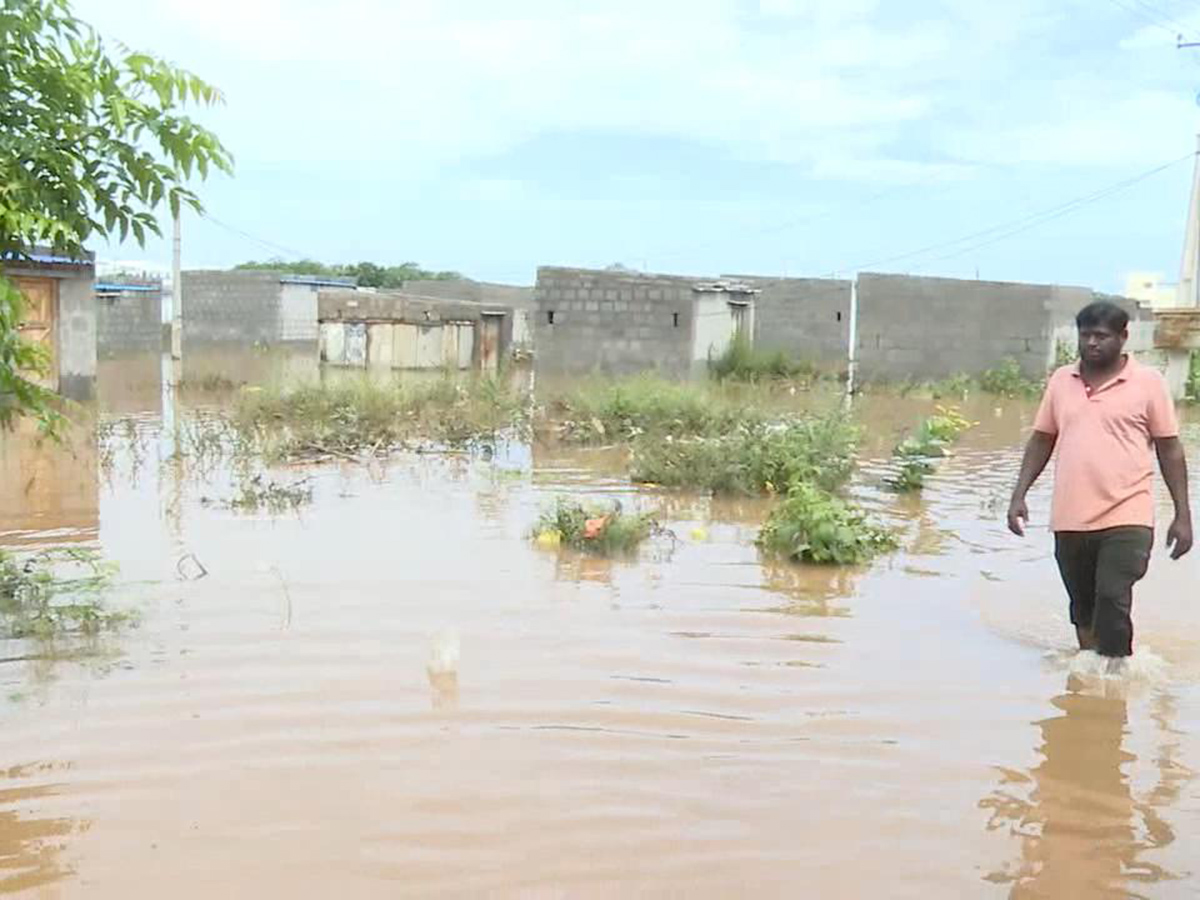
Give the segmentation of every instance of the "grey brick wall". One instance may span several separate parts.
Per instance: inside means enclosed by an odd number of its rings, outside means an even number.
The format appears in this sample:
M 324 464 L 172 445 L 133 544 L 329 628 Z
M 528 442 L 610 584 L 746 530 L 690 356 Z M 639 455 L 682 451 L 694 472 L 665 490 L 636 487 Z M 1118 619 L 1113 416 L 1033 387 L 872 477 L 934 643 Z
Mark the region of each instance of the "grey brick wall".
M 183 310 L 183 341 L 227 342 L 245 344 L 261 343 L 272 344 L 280 342 L 282 333 L 281 310 L 282 287 L 279 272 L 197 270 L 182 272 Z
M 691 371 L 694 306 L 692 286 L 696 279 L 669 276 L 550 267 L 538 268 L 532 331 L 535 349 L 535 367 L 539 373 L 586 373 L 625 374 L 650 370 L 683 376 Z
M 146 352 L 161 351 L 163 343 L 162 306 L 161 291 L 151 292 L 125 292 L 114 295 L 100 295 L 96 296 L 97 338 L 98 355 L 109 358 L 120 354 L 137 351 Z
M 1085 288 L 874 274 L 858 276 L 858 352 L 862 378 L 938 378 L 960 373 L 977 374 L 1012 356 L 1028 376 L 1041 377 L 1053 359 L 1055 329 L 1072 320 L 1076 312 L 1094 298 L 1093 292 Z
M 846 280 L 794 278 L 767 278 L 747 276 L 726 276 L 749 283 L 762 291 L 755 299 L 754 346 L 768 350 L 782 350 L 799 360 L 835 367 L 844 367 L 848 354 L 851 290 L 851 282 Z

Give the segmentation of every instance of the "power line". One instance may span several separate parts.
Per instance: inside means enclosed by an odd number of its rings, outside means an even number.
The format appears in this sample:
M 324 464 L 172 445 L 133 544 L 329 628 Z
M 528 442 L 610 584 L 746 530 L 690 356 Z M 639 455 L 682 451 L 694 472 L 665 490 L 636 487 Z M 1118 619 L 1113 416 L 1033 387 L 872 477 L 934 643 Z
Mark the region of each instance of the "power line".
M 1136 184 L 1169 169 L 1183 161 L 1192 158 L 1197 154 L 1193 153 L 1144 173 L 1096 194 L 1085 201 L 1063 209 L 1053 214 L 1042 217 L 1037 221 L 1018 228 L 1014 228 L 991 238 L 973 245 L 932 259 L 923 264 L 925 266 L 966 254 L 998 242 L 1072 213 L 1081 208 L 1127 190 Z
M 298 260 L 309 259 L 315 259 L 316 257 L 295 250 L 263 239 L 226 223 L 205 212 L 202 218 L 232 233 L 252 241 L 268 249 L 283 253 Z
M 1147 13 L 1144 9 L 1129 5 L 1123 0 L 1109 0 L 1110 3 L 1132 16 L 1153 27 L 1159 28 L 1167 32 L 1173 37 L 1179 37 L 1178 30 L 1166 24 L 1156 16 Z
M 947 258 L 982 247 L 1030 229 L 1119 192 L 1196 156 L 1194 151 L 1183 156 L 1092 192 L 1056 205 L 952 239 L 928 245 L 919 249 L 848 267 L 839 268 L 830 273 L 831 277 L 840 272 L 854 272 L 921 256 L 981 238 L 988 239 L 938 259 Z
M 1182 23 L 1164 11 L 1152 5 L 1146 0 L 1129 0 L 1147 13 L 1147 15 L 1162 23 L 1177 29 L 1183 33 L 1191 31 L 1195 34 L 1190 27 Z

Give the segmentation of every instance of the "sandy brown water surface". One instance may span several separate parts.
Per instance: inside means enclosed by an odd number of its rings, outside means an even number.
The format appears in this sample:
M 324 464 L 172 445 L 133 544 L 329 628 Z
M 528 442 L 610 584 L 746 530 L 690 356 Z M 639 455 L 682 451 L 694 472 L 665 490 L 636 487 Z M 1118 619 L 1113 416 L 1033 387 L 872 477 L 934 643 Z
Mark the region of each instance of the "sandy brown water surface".
M 515 896 L 1187 897 L 1200 893 L 1200 587 L 1200 553 L 1174 564 L 1159 550 L 1137 600 L 1138 653 L 1130 676 L 1105 681 L 1074 655 L 1047 533 L 1047 483 L 1032 498 L 1036 532 L 1023 542 L 1007 534 L 1001 518 L 1031 411 L 1022 404 L 976 401 L 968 410 L 979 421 L 917 499 L 880 492 L 880 457 L 932 404 L 865 397 L 856 412 L 871 430 L 853 494 L 903 530 L 903 550 L 861 570 L 806 568 L 761 561 L 752 541 L 770 504 L 670 495 L 627 485 L 612 454 L 516 447 L 495 461 L 428 455 L 273 471 L 280 481 L 312 478 L 314 502 L 281 516 L 225 509 L 238 473 L 173 457 L 176 421 L 197 415 L 151 389 L 120 390 L 121 369 L 110 368 L 100 447 L 79 439 L 75 452 L 36 450 L 25 436 L 0 446 L 0 544 L 94 544 L 122 566 L 114 603 L 142 611 L 138 629 L 99 640 L 83 657 L 34 642 L 0 641 L 0 892 L 40 898 Z M 613 497 L 658 513 L 679 539 L 657 543 L 634 562 L 601 561 L 532 546 L 526 534 L 539 509 L 560 493 Z M 1189 423 L 1186 442 L 1200 460 L 1200 427 Z

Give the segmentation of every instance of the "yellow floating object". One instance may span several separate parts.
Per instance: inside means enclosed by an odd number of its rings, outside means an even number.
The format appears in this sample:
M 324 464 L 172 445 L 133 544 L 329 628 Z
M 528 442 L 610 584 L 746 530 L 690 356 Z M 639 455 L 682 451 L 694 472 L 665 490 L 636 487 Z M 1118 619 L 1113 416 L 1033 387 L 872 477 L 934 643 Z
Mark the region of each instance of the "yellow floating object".
M 548 530 L 538 534 L 535 540 L 536 545 L 543 548 L 554 548 L 560 546 L 562 538 L 561 533 L 556 530 Z
M 698 541 L 706 541 L 709 537 L 707 529 L 700 527 L 696 527 L 691 530 L 690 535 L 693 540 Z

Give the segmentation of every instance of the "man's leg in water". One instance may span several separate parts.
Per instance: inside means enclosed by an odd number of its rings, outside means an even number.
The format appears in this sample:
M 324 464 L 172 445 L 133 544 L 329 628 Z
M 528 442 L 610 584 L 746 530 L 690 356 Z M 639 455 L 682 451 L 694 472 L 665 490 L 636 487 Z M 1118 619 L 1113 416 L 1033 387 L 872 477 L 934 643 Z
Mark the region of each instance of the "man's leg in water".
M 1092 532 L 1055 532 L 1055 556 L 1070 602 L 1070 618 L 1075 627 L 1080 650 L 1096 650 L 1096 641 L 1093 627 L 1097 586 L 1097 543 Z
M 1153 533 L 1150 528 L 1131 526 L 1110 529 L 1097 533 L 1097 546 L 1095 612 L 1093 621 L 1097 653 L 1110 657 L 1127 657 L 1133 654 L 1133 628 L 1131 613 L 1133 586 L 1146 575 L 1153 543 Z

